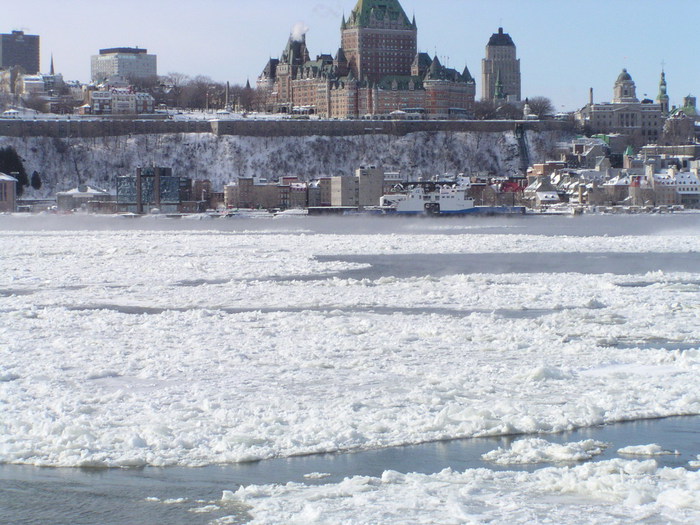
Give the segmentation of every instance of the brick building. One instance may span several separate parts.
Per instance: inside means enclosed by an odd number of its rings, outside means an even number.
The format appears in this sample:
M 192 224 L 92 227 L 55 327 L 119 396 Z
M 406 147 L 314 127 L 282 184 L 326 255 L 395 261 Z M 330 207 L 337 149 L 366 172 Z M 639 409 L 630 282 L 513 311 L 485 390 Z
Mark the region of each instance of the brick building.
M 415 19 L 410 21 L 398 0 L 359 0 L 348 18 L 343 17 L 341 25 L 341 46 L 335 55 L 321 54 L 312 61 L 304 35 L 292 35 L 280 58 L 269 60 L 258 80 L 258 87 L 266 91 L 266 105 L 269 112 L 312 114 L 333 118 L 354 118 L 403 112 L 420 114 L 433 118 L 447 118 L 464 117 L 472 112 L 475 95 L 475 82 L 467 67 L 462 72 L 443 66 L 439 60 L 417 50 L 417 25 Z

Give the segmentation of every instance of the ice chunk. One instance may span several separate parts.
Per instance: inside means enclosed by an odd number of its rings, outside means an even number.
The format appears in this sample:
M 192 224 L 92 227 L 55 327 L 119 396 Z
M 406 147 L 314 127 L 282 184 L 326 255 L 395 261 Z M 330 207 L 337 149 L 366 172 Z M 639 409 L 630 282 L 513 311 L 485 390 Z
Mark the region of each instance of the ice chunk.
M 327 478 L 331 476 L 331 474 L 329 473 L 312 472 L 312 473 L 305 474 L 303 477 L 307 479 L 322 479 Z
M 516 441 L 512 444 L 510 449 L 499 448 L 483 455 L 483 460 L 494 462 L 501 465 L 547 463 L 584 461 L 602 453 L 608 445 L 602 442 L 591 440 L 587 440 L 562 444 L 552 443 L 540 438 L 529 438 Z
M 623 455 L 642 456 L 649 456 L 672 455 L 679 455 L 679 451 L 671 451 L 663 449 L 660 445 L 656 444 L 648 444 L 650 445 L 630 446 L 618 449 L 618 453 Z

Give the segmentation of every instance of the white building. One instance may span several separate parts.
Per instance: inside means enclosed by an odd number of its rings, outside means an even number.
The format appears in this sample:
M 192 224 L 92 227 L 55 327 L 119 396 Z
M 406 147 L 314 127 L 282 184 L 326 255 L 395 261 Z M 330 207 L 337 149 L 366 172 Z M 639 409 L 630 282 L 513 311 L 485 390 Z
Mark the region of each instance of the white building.
M 114 88 L 114 89 L 103 91 L 89 91 L 89 104 L 91 113 L 97 115 L 119 114 L 124 115 L 153 113 L 155 108 L 155 100 L 150 94 L 141 92 L 135 92 L 131 89 L 121 88 Z
M 332 206 L 346 206 L 355 207 L 378 206 L 384 190 L 384 172 L 380 169 L 373 167 L 368 168 L 361 168 L 357 170 L 354 177 L 341 176 L 331 178 L 331 202 Z
M 93 82 L 101 82 L 111 77 L 118 76 L 131 80 L 152 78 L 157 76 L 157 55 L 148 54 L 146 49 L 134 48 L 111 48 L 100 50 L 100 54 L 92 56 L 91 63 L 91 74 Z
M 590 103 L 576 113 L 576 120 L 591 133 L 619 133 L 630 137 L 636 142 L 643 144 L 657 143 L 662 133 L 666 116 L 663 103 L 656 103 L 648 99 L 641 101 L 637 98 L 635 81 L 624 68 L 615 83 L 612 103 L 594 103 L 592 93 Z M 662 83 L 666 82 L 662 77 Z

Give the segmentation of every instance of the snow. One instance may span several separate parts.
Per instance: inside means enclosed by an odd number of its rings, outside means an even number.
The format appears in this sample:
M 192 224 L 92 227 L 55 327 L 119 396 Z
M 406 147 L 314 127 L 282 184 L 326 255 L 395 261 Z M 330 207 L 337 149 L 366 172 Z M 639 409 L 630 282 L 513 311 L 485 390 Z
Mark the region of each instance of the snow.
M 664 450 L 659 444 L 649 444 L 651 445 L 630 446 L 619 449 L 617 453 L 623 455 L 642 456 L 677 455 L 679 455 L 679 451 L 672 451 Z
M 689 462 L 689 466 L 693 468 L 700 468 L 700 455 L 697 456 L 697 461 L 691 461 Z
M 635 522 L 656 523 L 696 523 L 700 517 L 700 473 L 680 469 L 658 468 L 654 461 L 637 462 L 619 459 L 570 467 L 540 469 L 534 472 L 496 472 L 484 469 L 469 470 L 459 473 L 448 469 L 433 475 L 385 472 L 381 478 L 361 477 L 349 478 L 337 484 L 318 486 L 299 484 L 252 486 L 241 488 L 235 493 L 228 491 L 223 494 L 222 505 L 242 503 L 250 506 L 249 512 L 254 518 L 251 524 L 342 523 L 362 524 L 381 523 L 386 525 L 410 523 L 473 524 L 515 524 L 548 523 L 619 525 Z
M 552 443 L 540 438 L 530 438 L 516 441 L 511 445 L 510 449 L 499 448 L 483 455 L 482 458 L 500 465 L 534 464 L 539 463 L 552 463 L 584 461 L 603 453 L 607 445 L 601 442 L 589 439 L 584 441 L 561 444 Z
M 137 167 L 153 164 L 172 167 L 176 176 L 211 180 L 215 190 L 223 192 L 223 186 L 242 177 L 265 176 L 269 179 L 299 175 L 303 180 L 332 175 L 351 175 L 359 166 L 378 165 L 388 169 L 402 170 L 404 175 L 431 177 L 440 173 L 481 172 L 512 174 L 519 172 L 520 162 L 518 144 L 514 133 L 441 132 L 435 133 L 421 132 L 402 136 L 381 135 L 336 137 L 325 136 L 287 137 L 218 136 L 203 133 L 120 136 L 74 139 L 39 137 L 22 138 L 0 137 L 0 147 L 13 146 L 22 157 L 28 174 L 36 170 L 42 174 L 43 187 L 38 191 L 29 189 L 26 197 L 41 198 L 85 184 L 116 193 L 116 176 L 134 174 Z M 528 132 L 529 153 L 532 162 L 544 159 L 545 155 L 563 135 L 557 132 Z

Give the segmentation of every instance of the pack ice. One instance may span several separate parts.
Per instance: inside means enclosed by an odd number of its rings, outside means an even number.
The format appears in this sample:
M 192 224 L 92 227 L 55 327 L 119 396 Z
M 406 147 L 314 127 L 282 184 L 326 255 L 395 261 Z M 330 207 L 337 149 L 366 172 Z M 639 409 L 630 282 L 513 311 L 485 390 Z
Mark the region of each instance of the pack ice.
M 700 251 L 700 237 L 682 228 L 653 235 L 553 235 L 476 233 L 458 223 L 420 224 L 417 231 L 392 226 L 355 234 L 350 227 L 322 233 L 301 220 L 281 228 L 249 228 L 244 221 L 238 229 L 148 229 L 145 222 L 117 229 L 86 228 L 64 231 L 2 225 L 0 239 L 0 462 L 48 466 L 200 466 L 321 452 L 362 449 L 472 436 L 550 432 L 622 420 L 700 413 L 700 324 L 700 276 L 697 269 L 625 275 L 624 271 L 498 273 L 486 265 L 467 271 L 443 272 L 438 257 L 492 254 L 526 265 L 530 254 L 575 254 L 583 259 L 623 253 L 672 258 Z M 371 277 L 372 256 L 400 256 L 436 257 L 423 274 L 393 276 L 390 265 L 381 276 Z M 358 254 L 370 257 L 362 263 L 347 259 Z

